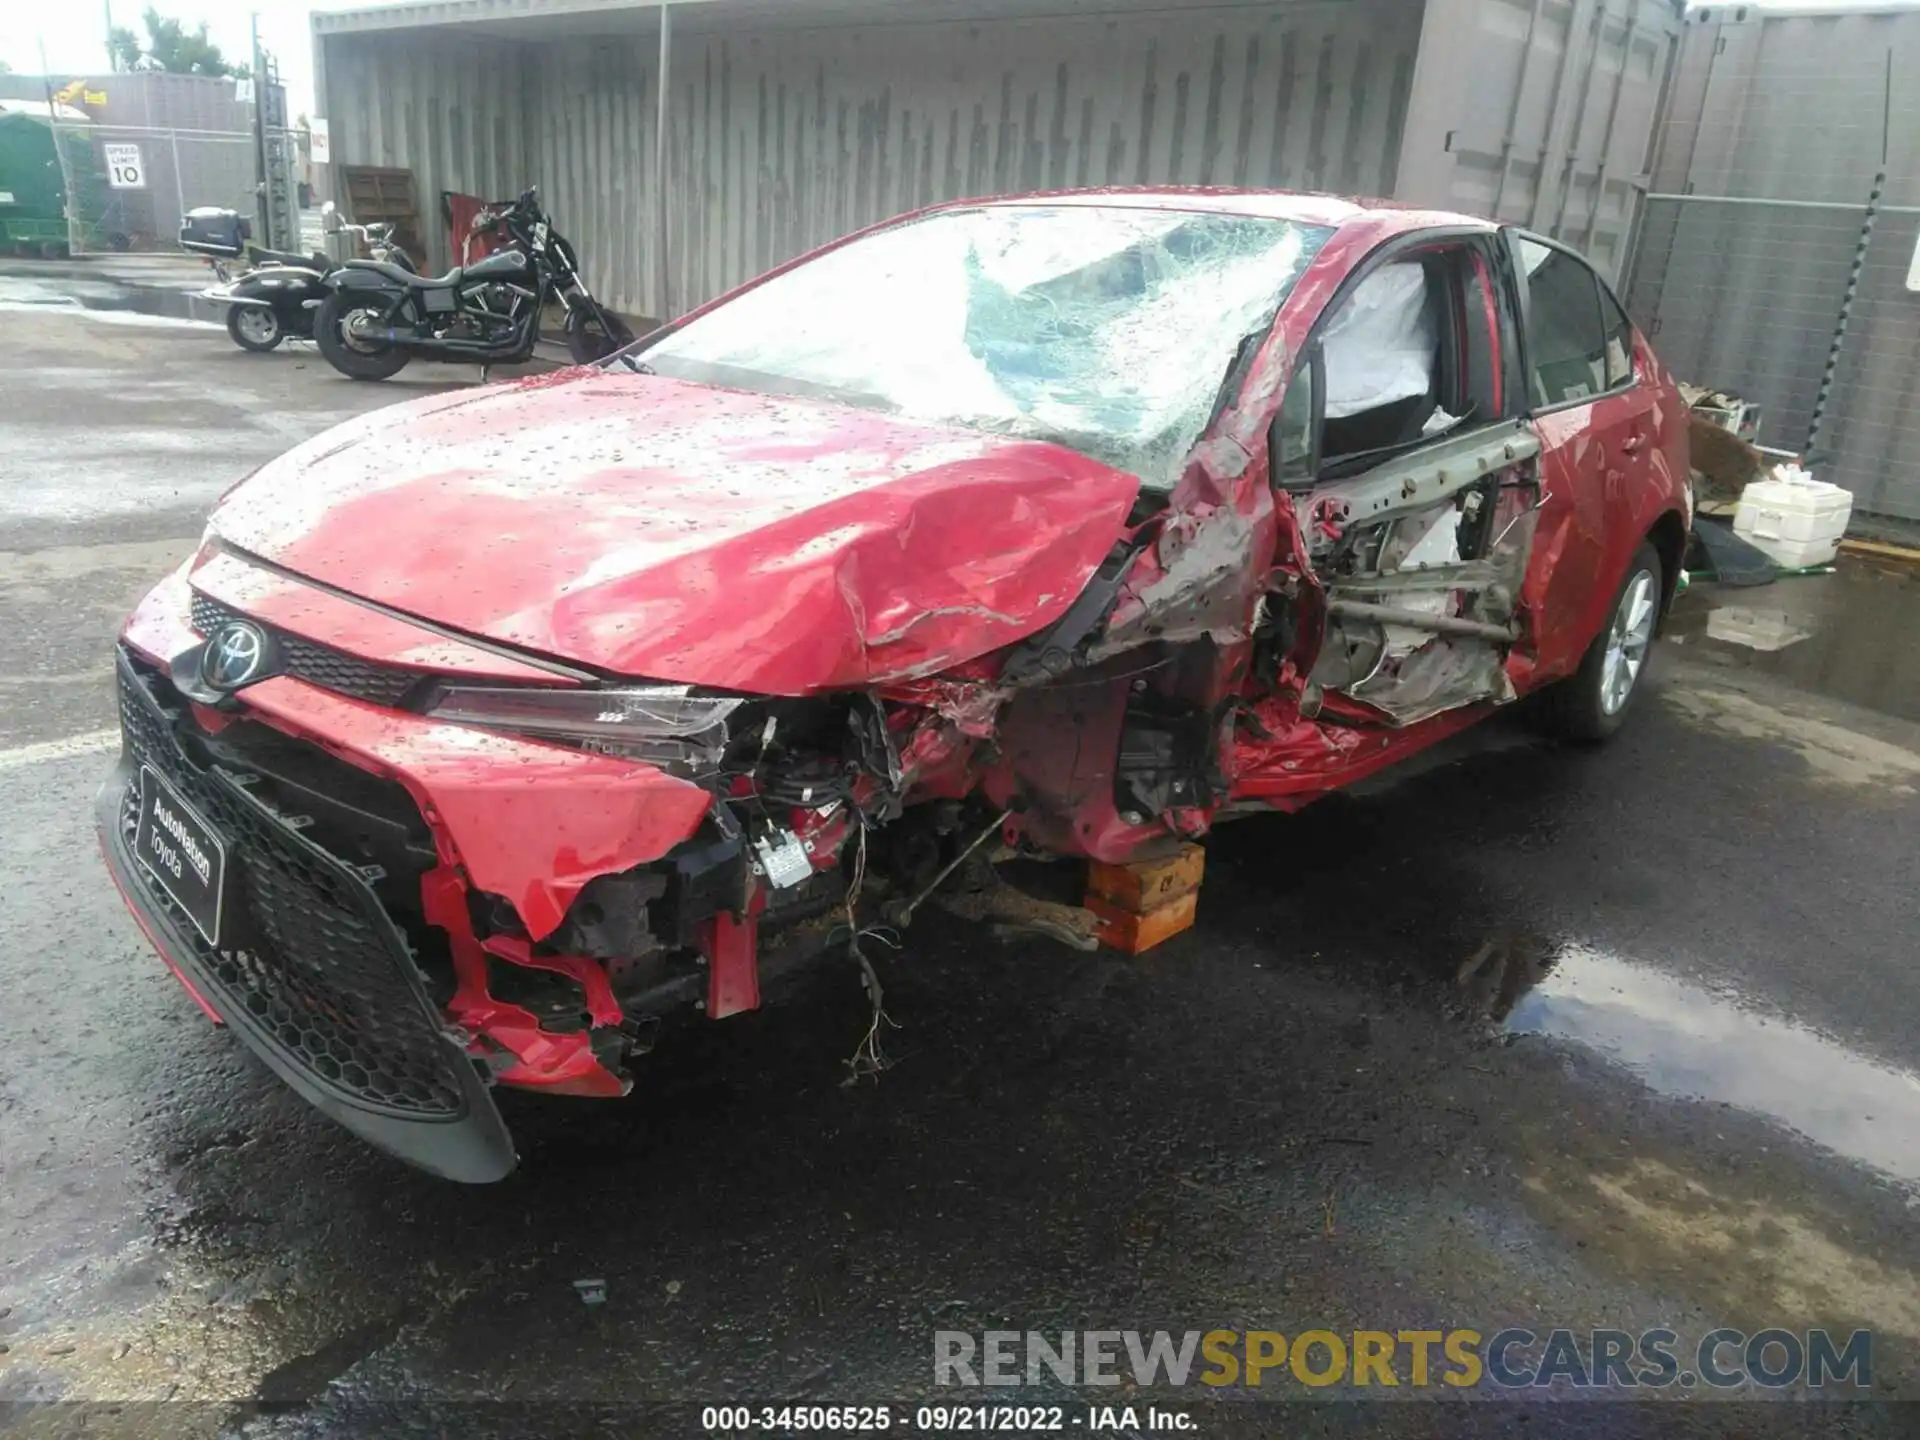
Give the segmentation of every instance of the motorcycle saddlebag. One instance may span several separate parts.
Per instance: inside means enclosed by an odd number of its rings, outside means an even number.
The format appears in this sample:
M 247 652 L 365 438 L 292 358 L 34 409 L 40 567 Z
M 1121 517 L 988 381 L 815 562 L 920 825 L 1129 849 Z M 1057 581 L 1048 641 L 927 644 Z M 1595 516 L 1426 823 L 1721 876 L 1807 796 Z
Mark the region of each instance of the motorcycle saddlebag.
M 232 259 L 242 255 L 251 233 L 250 222 L 236 211 L 214 207 L 198 207 L 188 211 L 180 226 L 179 242 L 183 249 L 202 255 Z

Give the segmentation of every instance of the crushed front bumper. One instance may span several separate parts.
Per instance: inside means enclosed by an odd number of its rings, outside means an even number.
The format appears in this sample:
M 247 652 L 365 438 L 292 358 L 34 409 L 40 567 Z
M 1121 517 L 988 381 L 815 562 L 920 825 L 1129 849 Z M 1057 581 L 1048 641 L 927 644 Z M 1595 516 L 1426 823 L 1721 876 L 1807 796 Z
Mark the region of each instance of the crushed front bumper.
M 127 904 L 170 966 L 282 1080 L 327 1115 L 382 1150 L 447 1179 L 479 1183 L 500 1179 L 515 1166 L 514 1147 L 481 1076 L 427 993 L 407 940 L 374 894 L 369 875 L 305 836 L 300 816 L 284 814 L 255 792 L 252 776 L 190 755 L 178 729 L 180 718 L 122 653 L 117 666 L 124 743 L 120 762 L 100 792 L 95 808 L 103 855 Z M 221 926 L 221 948 L 211 945 L 132 854 L 138 811 L 138 771 L 144 764 L 166 780 L 226 838 L 234 927 Z

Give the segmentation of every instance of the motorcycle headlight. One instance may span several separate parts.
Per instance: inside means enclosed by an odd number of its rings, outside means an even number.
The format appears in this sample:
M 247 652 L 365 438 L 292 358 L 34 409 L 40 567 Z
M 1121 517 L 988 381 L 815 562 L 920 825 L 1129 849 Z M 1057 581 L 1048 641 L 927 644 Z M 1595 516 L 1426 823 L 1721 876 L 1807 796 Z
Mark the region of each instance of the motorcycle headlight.
M 727 717 L 745 702 L 741 698 L 693 695 L 686 686 L 649 686 L 575 690 L 455 685 L 443 688 L 427 711 L 436 719 L 571 743 L 585 749 L 637 759 L 682 776 L 704 775 L 717 769 L 728 743 Z

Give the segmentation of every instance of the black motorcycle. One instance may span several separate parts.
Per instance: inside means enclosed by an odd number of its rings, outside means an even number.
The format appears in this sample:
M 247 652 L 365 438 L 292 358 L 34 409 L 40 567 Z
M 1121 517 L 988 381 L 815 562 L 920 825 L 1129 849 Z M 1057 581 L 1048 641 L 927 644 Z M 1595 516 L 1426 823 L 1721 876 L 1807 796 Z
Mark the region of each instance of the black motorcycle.
M 351 261 L 322 279 L 327 294 L 315 313 L 314 335 L 321 352 L 336 369 L 354 379 L 379 381 L 399 372 L 413 357 L 483 366 L 525 363 L 535 353 L 544 305 L 556 299 L 565 311 L 564 332 L 570 356 L 581 365 L 605 357 L 634 339 L 628 326 L 594 299 L 580 275 L 575 252 L 538 207 L 537 191 L 531 188 L 513 202 L 486 211 L 474 230 L 498 236 L 506 247 L 439 277 L 420 276 L 381 261 Z
M 226 326 L 231 339 L 244 350 L 263 353 L 275 349 L 286 338 L 312 339 L 313 316 L 326 294 L 322 280 L 339 265 L 322 251 L 304 255 L 249 246 L 250 224 L 235 211 L 202 206 L 189 212 L 180 229 L 181 247 L 205 256 L 219 283 L 197 294 L 200 300 L 226 309 Z M 409 256 L 392 242 L 392 225 L 338 225 L 332 227 L 364 241 L 374 259 L 413 269 Z M 250 266 L 236 277 L 228 262 L 247 256 Z

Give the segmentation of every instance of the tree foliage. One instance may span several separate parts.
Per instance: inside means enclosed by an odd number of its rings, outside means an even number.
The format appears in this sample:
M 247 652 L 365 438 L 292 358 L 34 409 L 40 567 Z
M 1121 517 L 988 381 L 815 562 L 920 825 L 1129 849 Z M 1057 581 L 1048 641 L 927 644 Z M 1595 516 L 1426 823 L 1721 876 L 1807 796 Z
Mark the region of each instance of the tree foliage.
M 151 6 L 144 11 L 145 44 L 128 28 L 115 26 L 109 31 L 108 48 L 115 70 L 155 69 L 173 73 L 219 76 L 247 76 L 250 67 L 227 61 L 219 47 L 210 39 L 208 26 L 204 21 L 191 31 L 181 21 L 163 16 Z

